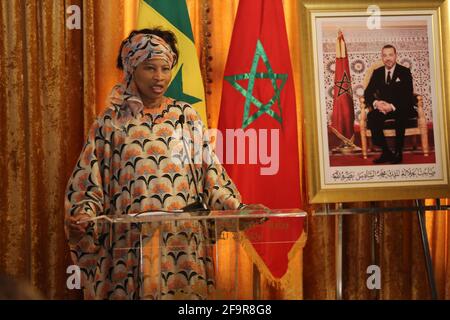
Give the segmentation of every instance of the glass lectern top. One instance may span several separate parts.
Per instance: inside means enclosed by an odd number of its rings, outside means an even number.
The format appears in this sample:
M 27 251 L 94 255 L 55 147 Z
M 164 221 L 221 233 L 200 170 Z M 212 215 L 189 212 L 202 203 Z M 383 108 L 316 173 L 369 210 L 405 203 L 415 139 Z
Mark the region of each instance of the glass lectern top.
M 167 211 L 151 211 L 134 214 L 112 215 L 109 216 L 105 215 L 99 216 L 81 221 L 86 222 L 98 220 L 105 220 L 114 223 L 139 223 L 165 221 L 188 220 L 211 220 L 234 219 L 276 218 L 277 217 L 281 218 L 290 217 L 306 217 L 306 212 L 300 209 L 274 209 L 276 210 L 252 209 L 250 210 L 243 209 L 239 210 L 219 210 L 186 212 L 181 210 Z

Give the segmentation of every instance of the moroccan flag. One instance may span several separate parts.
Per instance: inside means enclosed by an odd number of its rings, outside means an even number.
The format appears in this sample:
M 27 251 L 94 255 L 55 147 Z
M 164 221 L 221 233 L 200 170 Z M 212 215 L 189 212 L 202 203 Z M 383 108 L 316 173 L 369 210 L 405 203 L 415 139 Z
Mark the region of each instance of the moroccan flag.
M 335 75 L 334 87 L 333 110 L 331 120 L 331 130 L 347 145 L 353 145 L 354 135 L 354 131 L 353 127 L 354 121 L 354 107 L 352 93 L 351 79 L 347 51 L 343 33 L 339 30 L 336 45 L 336 52 Z
M 138 29 L 157 27 L 174 32 L 178 42 L 179 56 L 178 64 L 173 71 L 172 81 L 167 91 L 166 95 L 172 98 L 186 102 L 192 105 L 200 115 L 206 125 L 206 112 L 204 90 L 198 58 L 196 50 L 189 16 L 185 0 L 140 0 L 139 4 L 138 19 Z
M 237 13 L 224 75 L 223 89 L 218 129 L 222 133 L 225 152 L 222 162 L 243 196 L 244 203 L 261 203 L 273 209 L 300 208 L 301 200 L 297 136 L 296 104 L 293 78 L 283 9 L 281 0 L 240 0 Z M 271 218 L 269 221 L 246 232 L 247 240 L 252 242 L 250 253 L 261 271 L 272 279 L 279 280 L 287 271 L 289 253 L 293 254 L 293 248 L 303 231 L 303 218 Z M 245 147 L 236 137 L 245 135 Z M 238 158 L 243 151 L 244 147 L 245 162 Z

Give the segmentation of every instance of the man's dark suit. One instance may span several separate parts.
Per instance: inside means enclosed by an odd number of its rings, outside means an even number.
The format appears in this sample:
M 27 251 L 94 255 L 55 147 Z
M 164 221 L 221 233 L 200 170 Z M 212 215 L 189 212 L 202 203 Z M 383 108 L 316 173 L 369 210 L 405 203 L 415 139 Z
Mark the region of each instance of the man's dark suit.
M 385 66 L 380 67 L 374 71 L 367 87 L 364 93 L 366 104 L 370 110 L 368 114 L 368 127 L 371 131 L 373 144 L 377 145 L 383 149 L 383 153 L 390 152 L 383 132 L 384 121 L 387 119 L 395 119 L 396 141 L 395 152 L 401 156 L 403 149 L 405 129 L 407 119 L 418 115 L 414 108 L 415 100 L 414 101 L 412 76 L 409 68 L 396 64 L 394 72 L 391 78 L 390 84 L 386 84 Z M 383 100 L 394 105 L 395 111 L 384 114 L 373 107 L 374 100 Z

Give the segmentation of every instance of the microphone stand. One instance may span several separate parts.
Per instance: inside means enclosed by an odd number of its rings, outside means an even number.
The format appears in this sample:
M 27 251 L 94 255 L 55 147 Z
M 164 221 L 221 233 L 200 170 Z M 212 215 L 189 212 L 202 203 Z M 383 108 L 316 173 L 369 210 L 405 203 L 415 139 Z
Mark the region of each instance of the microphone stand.
M 192 163 L 191 162 L 191 157 L 189 156 L 188 147 L 184 138 L 184 129 L 185 115 L 181 114 L 178 121 L 181 125 L 183 146 L 187 156 L 189 168 L 194 181 L 194 185 L 197 199 L 196 201 L 182 208 L 183 212 L 188 212 L 192 215 L 197 216 L 204 216 L 208 215 L 211 211 L 205 203 L 201 194 L 199 193 L 197 185 L 197 177 L 194 172 Z M 211 219 L 213 220 L 203 221 L 203 223 L 205 230 L 208 235 L 209 240 L 213 245 L 217 240 L 217 236 L 216 225 L 215 220 Z
M 182 136 L 181 138 L 183 142 L 183 147 L 188 159 L 188 163 L 191 174 L 193 178 L 196 195 L 197 200 L 181 209 L 185 212 L 192 212 L 199 213 L 199 215 L 206 215 L 211 211 L 204 202 L 202 195 L 199 193 L 197 185 L 197 176 L 195 175 L 191 161 L 192 160 L 189 156 L 188 147 L 184 138 L 184 131 L 185 115 L 181 114 L 178 121 L 180 123 L 182 131 Z

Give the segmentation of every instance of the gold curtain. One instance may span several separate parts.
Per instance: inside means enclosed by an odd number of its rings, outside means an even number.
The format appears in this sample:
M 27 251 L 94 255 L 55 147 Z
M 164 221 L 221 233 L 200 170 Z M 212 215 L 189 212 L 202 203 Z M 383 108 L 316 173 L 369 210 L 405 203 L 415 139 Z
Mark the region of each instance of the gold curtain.
M 427 228 L 429 235 L 430 248 L 433 261 L 438 297 L 441 299 L 450 299 L 450 215 L 449 211 L 440 210 L 433 212 L 427 212 Z M 441 205 L 450 205 L 450 199 L 441 199 Z M 436 205 L 435 200 L 428 200 L 425 202 L 429 205 Z
M 125 30 L 123 24 L 125 11 L 123 1 L 115 0 L 41 1 L 9 0 L 0 2 L 0 60 L 0 102 L 0 151 L 1 161 L 0 174 L 2 179 L 0 199 L 0 273 L 27 279 L 49 298 L 79 297 L 79 292 L 66 290 L 66 269 L 70 262 L 68 248 L 63 229 L 63 198 L 67 181 L 84 142 L 84 135 L 107 95 L 105 85 L 110 87 L 118 73 L 112 63 Z M 71 5 L 76 5 L 81 9 L 82 27 L 71 30 L 66 27 L 66 19 L 72 14 L 65 11 Z
M 0 102 L 0 175 L 2 179 L 0 199 L 0 273 L 27 279 L 49 298 L 80 298 L 80 292 L 66 290 L 66 269 L 70 262 L 67 245 L 63 231 L 63 199 L 66 183 L 84 142 L 84 135 L 97 113 L 105 107 L 105 101 L 112 86 L 121 76 L 115 68 L 115 61 L 120 42 L 134 26 L 137 0 L 68 0 L 62 1 L 0 0 Z M 344 297 L 357 299 L 368 298 L 429 298 L 421 246 L 419 241 L 416 216 L 412 213 L 388 213 L 379 215 L 377 229 L 380 242 L 375 245 L 382 276 L 382 290 L 377 294 L 366 289 L 366 267 L 372 263 L 371 246 L 373 217 L 369 215 L 353 215 L 344 218 Z M 289 289 L 284 292 L 263 279 L 261 289 L 264 298 L 333 299 L 335 294 L 335 218 L 329 217 L 308 217 L 308 241 L 302 256 L 301 252 L 292 259 L 291 271 L 297 275 Z M 187 0 L 195 38 L 203 68 L 211 67 L 211 83 L 207 84 L 211 92 L 207 97 L 209 126 L 216 127 L 219 114 L 223 74 L 238 0 Z M 427 214 L 427 224 L 440 298 L 450 298 L 449 245 L 449 214 L 444 212 Z M 284 8 L 296 91 L 299 131 L 299 150 L 303 156 L 303 109 L 301 91 L 301 55 L 298 44 L 300 35 L 297 1 L 284 0 Z M 235 250 L 231 243 L 224 244 L 229 256 L 238 254 L 241 268 L 239 298 L 251 298 L 253 265 L 242 249 Z M 80 6 L 82 15 L 82 30 L 69 30 L 66 26 L 66 8 L 72 4 Z M 205 39 L 204 4 L 209 4 L 210 37 Z M 209 61 L 203 49 L 207 39 L 212 44 Z M 384 206 L 412 204 L 408 202 L 385 202 Z M 222 286 L 227 287 L 227 278 L 221 278 Z M 302 191 L 306 183 L 302 174 Z M 354 207 L 364 204 L 350 204 Z M 300 166 L 305 171 L 303 161 Z M 301 276 L 303 264 L 303 284 Z

